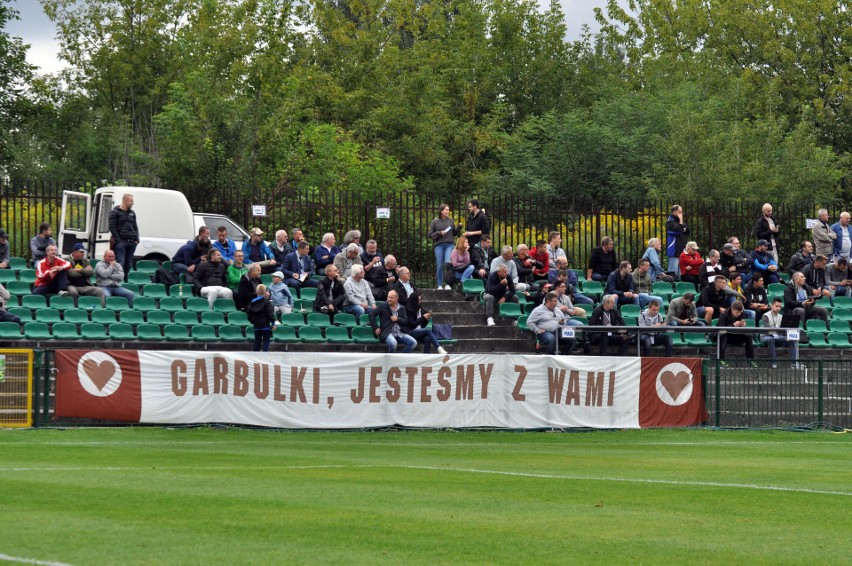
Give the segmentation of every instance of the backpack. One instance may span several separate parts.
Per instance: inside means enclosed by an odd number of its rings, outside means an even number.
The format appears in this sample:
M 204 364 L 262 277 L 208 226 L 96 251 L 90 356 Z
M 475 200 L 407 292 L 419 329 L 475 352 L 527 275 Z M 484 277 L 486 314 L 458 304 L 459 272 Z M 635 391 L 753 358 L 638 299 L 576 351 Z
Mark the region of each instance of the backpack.
M 167 288 L 180 283 L 180 277 L 170 270 L 160 267 L 155 272 L 153 276 L 153 282 L 164 284 Z

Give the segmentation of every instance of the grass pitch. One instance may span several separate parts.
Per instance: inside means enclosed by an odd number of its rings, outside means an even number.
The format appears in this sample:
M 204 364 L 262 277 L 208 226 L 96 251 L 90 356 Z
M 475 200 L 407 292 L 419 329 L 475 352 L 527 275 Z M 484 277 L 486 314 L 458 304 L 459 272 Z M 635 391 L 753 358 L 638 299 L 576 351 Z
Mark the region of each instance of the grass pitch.
M 837 564 L 852 562 L 852 434 L 688 430 L 595 432 L 566 434 L 494 432 L 387 432 L 325 433 L 222 429 L 126 428 L 0 431 L 0 561 L 16 558 L 34 563 L 89 564 L 434 564 L 692 563 Z

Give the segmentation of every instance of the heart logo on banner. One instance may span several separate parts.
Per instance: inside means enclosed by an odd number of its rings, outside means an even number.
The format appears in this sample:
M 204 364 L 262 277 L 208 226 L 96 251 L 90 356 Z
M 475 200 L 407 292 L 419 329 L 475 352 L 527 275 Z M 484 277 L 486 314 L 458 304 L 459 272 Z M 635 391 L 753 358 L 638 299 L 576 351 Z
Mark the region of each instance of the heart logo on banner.
M 84 370 L 86 374 L 99 391 L 103 391 L 104 388 L 109 382 L 115 374 L 115 366 L 113 362 L 107 360 L 100 362 L 93 359 L 85 359 L 82 364 Z
M 690 382 L 690 375 L 686 372 L 677 372 L 676 374 L 670 371 L 665 371 L 660 375 L 660 380 L 663 386 L 670 395 L 672 399 L 677 399 Z

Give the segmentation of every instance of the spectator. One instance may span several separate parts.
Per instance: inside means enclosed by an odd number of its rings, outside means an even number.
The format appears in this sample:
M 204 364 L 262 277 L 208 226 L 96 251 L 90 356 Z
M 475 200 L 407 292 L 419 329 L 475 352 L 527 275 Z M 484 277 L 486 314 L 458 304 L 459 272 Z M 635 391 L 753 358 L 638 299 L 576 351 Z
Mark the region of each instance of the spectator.
M 548 279 L 550 268 L 550 257 L 547 248 L 547 243 L 543 240 L 538 240 L 536 244 L 536 248 L 530 252 L 530 256 L 535 263 L 533 267 L 532 275 L 533 281 L 537 282 Z
M 464 236 L 467 237 L 471 247 L 475 247 L 480 241 L 482 236 L 490 234 L 491 221 L 481 207 L 480 201 L 476 199 L 471 199 L 468 203 L 469 216 L 466 220 Z
M 780 281 L 778 273 L 778 265 L 776 260 L 772 257 L 768 251 L 769 242 L 762 239 L 758 241 L 757 247 L 752 253 L 750 258 L 752 270 L 752 276 L 757 273 L 761 274 L 766 284 L 776 283 Z
M 249 233 L 251 237 L 243 242 L 242 249 L 245 264 L 250 265 L 259 264 L 263 273 L 270 273 L 276 270 L 276 263 L 273 253 L 262 238 L 264 232 L 255 226 Z
M 362 265 L 360 255 L 361 251 L 359 245 L 355 242 L 348 244 L 345 248 L 345 250 L 335 256 L 333 263 L 337 269 L 341 281 L 344 281 L 351 276 L 351 268 L 355 265 Z
M 659 255 L 661 248 L 661 240 L 658 238 L 651 238 L 648 242 L 648 246 L 641 258 L 649 260 L 649 275 L 652 281 L 663 281 L 671 283 L 674 282 L 674 278 L 666 273 L 662 267 Z
M 685 250 L 689 230 L 687 226 L 683 221 L 683 211 L 681 205 L 673 205 L 671 209 L 671 213 L 666 222 L 667 240 L 668 271 L 675 277 L 679 276 L 682 272 L 679 268 L 679 260 L 682 250 Z
M 346 299 L 346 294 L 343 281 L 339 278 L 339 272 L 334 264 L 326 266 L 325 277 L 318 283 L 317 294 L 313 307 L 313 311 L 321 313 L 328 314 L 331 323 L 335 315 L 339 312 L 343 312 L 343 306 Z
M 58 256 L 56 244 L 49 244 L 46 249 L 46 257 L 38 262 L 36 266 L 36 279 L 34 285 L 34 294 L 44 295 L 53 294 L 63 295 L 67 294 L 68 279 L 67 272 L 71 267 L 71 263 Z
M 355 244 L 357 246 L 359 255 L 364 251 L 362 247 L 360 242 L 361 234 L 360 230 L 354 229 L 356 230 L 350 230 L 345 233 L 342 244 L 341 249 L 344 250 L 351 244 Z M 340 270 L 338 270 L 341 276 Z
M 8 302 L 11 297 L 11 295 L 7 289 L 0 283 L 0 322 L 13 322 L 22 325 L 22 320 L 18 316 L 8 312 L 7 308 Z
M 266 286 L 262 284 L 257 284 L 255 291 L 255 296 L 248 304 L 246 309 L 248 321 L 253 325 L 254 333 L 254 340 L 253 351 L 259 351 L 268 352 L 269 350 L 272 332 L 275 328 L 276 323 L 276 319 L 273 305 L 268 296 Z
M 744 306 L 755 312 L 757 319 L 760 319 L 770 308 L 767 291 L 761 274 L 755 274 L 752 278 L 750 283 L 744 288 L 743 293 L 745 297 Z
M 178 275 L 184 274 L 185 279 L 189 284 L 193 280 L 195 271 L 202 260 L 202 254 L 199 246 L 199 242 L 195 240 L 190 240 L 180 247 L 176 253 L 172 258 L 171 270 Z
M 457 241 L 455 247 L 450 254 L 450 263 L 457 280 L 463 282 L 470 279 L 475 267 L 471 262 L 471 255 L 469 249 L 469 244 L 468 239 L 464 236 L 460 236 Z
M 798 341 L 788 341 L 785 336 L 775 332 L 761 335 L 760 341 L 767 346 L 772 363 L 772 369 L 778 368 L 776 346 L 789 346 L 793 368 L 798 368 Z M 779 297 L 775 297 L 772 302 L 771 308 L 768 312 L 764 313 L 761 319 L 761 326 L 765 328 L 781 328 L 782 315 L 780 313 L 782 306 L 782 301 Z
M 283 283 L 284 277 L 282 271 L 277 271 L 272 274 L 272 283 L 268 289 L 273 306 L 276 314 L 284 314 L 292 312 L 294 305 L 294 300 L 289 288 Z
M 355 265 L 352 269 L 351 277 L 347 279 L 344 285 L 344 290 L 346 298 L 343 308 L 345 312 L 355 315 L 356 318 L 366 313 L 370 313 L 377 307 L 370 287 L 365 279 L 365 272 L 363 266 Z
M 317 287 L 317 282 L 310 277 L 314 270 L 313 263 L 309 255 L 309 244 L 305 241 L 300 241 L 297 245 L 297 251 L 290 254 L 285 258 L 285 262 L 281 269 L 285 277 L 285 283 L 288 287 L 299 290 L 302 287 Z
M 833 230 L 828 221 L 829 217 L 827 209 L 821 208 L 818 212 L 818 220 L 812 229 L 812 236 L 815 246 L 815 253 L 829 257 L 833 257 L 834 244 L 837 238 L 837 234 Z
M 56 245 L 56 241 L 52 237 L 52 226 L 48 223 L 44 222 L 39 225 L 39 233 L 30 240 L 30 248 L 32 256 L 32 261 L 31 263 L 34 269 L 38 262 L 46 257 L 46 250 L 49 245 Z
M 67 293 L 77 301 L 78 296 L 93 296 L 99 299 L 102 307 L 105 306 L 105 293 L 103 289 L 92 284 L 90 277 L 94 276 L 94 271 L 89 260 L 85 257 L 86 253 L 85 246 L 81 243 L 77 243 L 73 246 L 70 258 L 71 268 L 67 270 L 68 282 Z
M 405 333 L 405 329 L 409 327 L 406 310 L 399 304 L 397 292 L 392 290 L 387 293 L 387 301 L 369 313 L 369 322 L 379 340 L 387 344 L 390 353 L 395 353 L 399 343 L 405 345 L 403 353 L 410 353 L 417 344 L 416 339 L 410 335 Z
M 132 307 L 135 298 L 135 294 L 122 286 L 125 276 L 122 265 L 116 259 L 114 251 L 109 249 L 104 252 L 104 257 L 102 261 L 98 262 L 95 268 L 96 281 L 97 285 L 103 289 L 105 297 L 118 296 L 125 298 L 128 302 L 128 306 Z
M 850 227 L 850 214 L 844 211 L 840 214 L 839 221 L 830 227 L 835 235 L 835 239 L 833 245 L 833 257 L 836 260 L 842 257 L 850 261 L 850 253 L 852 253 L 852 227 Z
M 536 265 L 542 265 L 531 258 L 527 244 L 519 244 L 517 247 L 517 253 L 513 260 L 518 277 L 518 283 L 523 283 L 529 290 L 533 285 L 533 272 Z
M 277 266 L 283 265 L 285 259 L 287 255 L 295 251 L 295 249 L 289 241 L 287 232 L 283 228 L 275 232 L 275 240 L 269 247 Z
M 314 261 L 317 275 L 323 275 L 327 266 L 332 264 L 336 255 L 341 252 L 341 249 L 335 245 L 336 240 L 334 233 L 327 233 L 322 236 L 321 244 L 314 249 Z
M 211 247 L 210 235 L 211 235 L 210 229 L 206 226 L 201 226 L 195 239 L 198 248 L 201 255 L 202 261 L 207 261 Z
M 618 270 L 613 272 L 609 275 L 605 289 L 604 294 L 617 296 L 617 305 L 631 304 L 640 305 L 638 294 L 634 292 L 634 281 L 631 273 L 632 267 L 629 261 L 622 261 L 619 266 Z
M 508 266 L 504 263 L 502 263 L 491 271 L 487 280 L 485 293 L 483 297 L 485 303 L 486 319 L 486 324 L 490 327 L 496 324 L 494 320 L 495 312 L 495 304 L 502 304 L 506 302 L 518 302 L 515 290 L 514 281 L 509 275 Z
M 802 326 L 807 320 L 814 319 L 818 319 L 822 320 L 828 324 L 828 320 L 827 311 L 823 308 L 815 305 L 816 301 L 820 294 L 819 291 L 811 287 L 806 283 L 804 274 L 797 272 L 792 275 L 792 280 L 789 285 L 785 288 L 784 295 L 784 313 L 794 315 L 800 317 Z
M 233 299 L 233 292 L 229 287 L 227 273 L 229 268 L 222 260 L 221 252 L 217 248 L 213 248 L 209 253 L 209 259 L 201 263 L 197 268 L 195 277 L 194 286 L 198 288 L 200 296 L 207 298 L 211 310 L 216 299 L 220 298 L 229 299 Z
M 812 243 L 806 240 L 801 242 L 800 246 L 800 250 L 793 255 L 788 262 L 787 271 L 790 276 L 797 271 L 801 271 L 804 267 L 814 262 L 814 248 Z
M 8 236 L 5 230 L 0 229 L 0 269 L 5 269 L 9 268 L 10 253 L 9 248 L 8 240 Z
M 567 282 L 563 280 L 558 280 L 552 286 L 552 292 L 556 295 L 557 301 L 557 307 L 562 313 L 566 320 L 566 324 L 570 326 L 583 326 L 582 322 L 571 317 L 577 317 L 586 318 L 586 311 L 579 307 L 574 306 L 570 296 L 567 291 Z
M 723 247 L 720 257 L 720 262 L 726 276 L 730 277 L 731 273 L 738 272 L 743 275 L 743 281 L 747 283 L 750 279 L 750 269 L 751 265 L 749 257 L 740 248 L 740 243 L 738 237 L 732 236 Z
M 383 263 L 383 255 L 377 251 L 377 242 L 374 240 L 368 240 L 365 245 L 365 249 L 361 254 L 361 261 L 364 267 L 365 273 L 368 274 L 376 265 L 381 266 Z
M 424 353 L 430 353 L 431 347 L 435 347 L 437 352 L 442 355 L 447 353 L 428 326 L 432 314 L 422 306 L 422 296 L 410 280 L 410 269 L 402 266 L 398 268 L 399 279 L 392 289 L 398 293 L 399 300 L 406 310 L 408 327 L 405 332 L 424 344 Z
M 697 317 L 698 316 L 693 293 L 686 293 L 683 295 L 673 299 L 670 302 L 666 319 L 666 325 L 671 326 L 706 326 L 705 321 Z
M 567 256 L 564 250 L 560 247 L 562 243 L 562 239 L 561 234 L 557 231 L 551 231 L 548 236 L 548 244 L 546 249 L 549 257 L 549 262 L 552 269 L 557 261 L 560 257 L 567 259 Z
M 698 286 L 700 282 L 700 269 L 704 262 L 699 253 L 699 248 L 696 242 L 690 240 L 686 245 L 679 259 L 680 277 L 681 281 L 693 283 L 694 285 Z
M 545 348 L 545 353 L 553 356 L 556 352 L 557 340 L 560 347 L 558 352 L 564 355 L 569 355 L 573 350 L 576 344 L 576 339 L 572 338 L 568 339 L 561 337 L 561 328 L 566 325 L 566 320 L 562 311 L 558 307 L 558 299 L 554 291 L 546 294 L 542 304 L 533 309 L 527 320 L 528 327 L 537 337 L 539 341 Z
M 650 274 L 651 265 L 647 258 L 641 258 L 638 263 L 638 267 L 633 271 L 631 276 L 633 280 L 634 292 L 638 298 L 640 308 L 645 308 L 651 301 L 655 300 L 662 305 L 663 303 L 663 298 L 658 296 L 652 295 L 652 285 L 654 281 Z
M 480 239 L 479 243 L 475 246 L 468 240 L 470 246 L 471 262 L 474 266 L 473 276 L 474 278 L 487 280 L 491 264 L 497 255 L 492 246 L 491 236 L 483 235 Z
M 557 260 L 557 270 L 551 269 L 548 278 L 548 282 L 552 284 L 555 282 L 560 272 L 565 271 L 565 279 L 568 284 L 568 294 L 572 296 L 572 301 L 576 304 L 584 304 L 593 305 L 595 301 L 579 292 L 579 284 L 577 275 L 574 271 L 569 269 L 569 265 L 567 257 L 559 257 Z
M 614 326 L 626 326 L 616 306 L 617 295 L 604 295 L 602 302 L 593 312 L 589 322 L 590 326 L 601 326 L 605 327 Z M 598 346 L 598 355 L 603 356 L 608 355 L 608 349 L 611 340 L 618 344 L 618 355 L 623 356 L 627 354 L 629 345 L 630 337 L 625 331 L 611 332 L 594 332 L 592 335 L 592 340 L 597 342 Z
M 752 360 L 754 356 L 752 338 L 752 334 L 740 333 L 723 332 L 718 335 L 719 345 L 719 359 L 724 360 L 725 358 L 726 348 L 729 343 L 733 345 L 741 345 L 745 347 L 745 352 L 747 360 Z M 743 304 L 736 300 L 719 318 L 717 326 L 720 328 L 724 327 L 745 328 L 747 324 L 744 314 Z
M 244 262 L 244 254 L 242 250 L 237 250 L 234 254 L 234 262 L 227 267 L 226 275 L 228 283 L 228 287 L 234 292 L 238 289 L 240 280 L 248 271 L 248 266 Z
M 825 273 L 826 283 L 829 285 L 835 296 L 852 296 L 852 272 L 850 272 L 848 261 L 841 257 L 835 262 L 826 266 Z
M 450 215 L 450 206 L 442 203 L 439 207 L 439 216 L 431 221 L 428 232 L 428 237 L 433 240 L 434 251 L 436 262 L 436 274 L 437 288 L 442 289 L 449 290 L 450 286 L 444 282 L 444 269 L 446 264 L 451 263 L 451 254 L 455 246 L 454 241 L 455 237 L 460 233 L 461 227 L 455 224 L 454 220 Z
M 642 356 L 650 356 L 652 346 L 656 345 L 660 345 L 664 347 L 666 356 L 671 358 L 672 354 L 673 342 L 671 336 L 665 333 L 656 333 L 642 332 L 640 335 L 640 344 Z M 641 312 L 638 321 L 638 326 L 643 327 L 654 327 L 667 326 L 660 312 L 661 303 L 655 299 L 649 302 L 647 309 Z
M 374 297 L 378 300 L 383 300 L 387 293 L 398 279 L 397 268 L 397 262 L 395 256 L 388 254 L 384 259 L 384 265 L 373 268 L 369 273 L 369 282 L 373 284 L 372 290 Z
M 606 282 L 610 274 L 618 270 L 619 263 L 614 248 L 614 240 L 610 237 L 604 237 L 601 241 L 601 245 L 592 250 L 587 269 L 586 279 L 595 281 Z
M 759 241 L 763 240 L 767 242 L 767 250 L 777 265 L 780 261 L 778 248 L 779 228 L 778 224 L 772 215 L 773 209 L 771 204 L 765 203 L 762 208 L 761 214 L 756 222 L 754 231 Z
M 807 285 L 818 291 L 820 296 L 831 298 L 833 294 L 831 288 L 826 282 L 826 276 L 825 269 L 827 262 L 827 257 L 820 255 L 815 257 L 813 262 L 805 266 L 801 271 L 805 278 Z
M 726 292 L 728 293 L 729 305 L 736 301 L 741 301 L 744 305 L 744 307 L 748 305 L 746 298 L 744 289 L 742 286 L 742 275 L 736 272 L 731 279 L 727 280 L 727 285 Z M 753 320 L 757 321 L 755 310 L 744 308 L 744 312 L 747 319 Z
M 494 272 L 501 264 L 506 266 L 508 275 L 512 280 L 516 292 L 527 293 L 529 286 L 525 283 L 520 282 L 517 266 L 514 261 L 512 246 L 506 245 L 501 248 L 501 254 L 492 260 L 490 267 L 490 272 Z
M 217 240 L 211 244 L 211 248 L 219 250 L 221 257 L 221 262 L 228 266 L 232 265 L 237 251 L 235 243 L 228 238 L 227 226 L 221 226 L 217 228 Z
M 700 295 L 697 313 L 699 317 L 703 317 L 707 326 L 711 325 L 712 319 L 717 318 L 730 307 L 727 291 L 727 279 L 723 276 L 717 276 L 713 285 L 709 285 L 703 289 Z
M 248 270 L 240 279 L 235 297 L 236 309 L 245 311 L 251 301 L 253 301 L 256 295 L 256 288 L 260 283 L 261 267 L 257 262 L 248 266 Z
M 699 291 L 714 281 L 717 276 L 724 275 L 724 270 L 720 262 L 720 253 L 716 250 L 709 250 L 706 261 L 699 267 Z
M 133 266 L 135 250 L 140 241 L 140 237 L 136 215 L 132 208 L 134 204 L 134 198 L 132 194 L 124 194 L 120 205 L 115 206 L 110 212 L 108 217 L 110 234 L 113 241 L 112 247 L 116 255 L 116 259 L 121 265 L 126 278 Z

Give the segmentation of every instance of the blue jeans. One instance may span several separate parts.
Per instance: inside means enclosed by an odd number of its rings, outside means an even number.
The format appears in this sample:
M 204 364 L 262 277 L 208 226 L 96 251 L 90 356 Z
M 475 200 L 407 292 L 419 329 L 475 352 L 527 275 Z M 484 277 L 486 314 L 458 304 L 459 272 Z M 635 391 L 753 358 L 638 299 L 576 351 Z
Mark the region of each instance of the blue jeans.
M 450 257 L 455 244 L 451 243 L 442 243 L 444 244 L 439 244 L 434 247 L 434 252 L 437 266 L 436 273 L 437 286 L 442 287 L 444 283 L 443 279 L 444 265 L 450 262 Z
M 104 291 L 105 297 L 118 296 L 123 297 L 127 300 L 130 307 L 132 307 L 133 301 L 135 297 L 134 293 L 128 289 L 121 287 L 116 287 L 103 287 Z
M 706 326 L 706 321 L 700 318 L 699 318 L 695 320 L 695 324 L 692 326 Z M 678 326 L 678 322 L 676 320 L 673 320 L 667 324 L 670 326 Z
M 667 272 L 673 272 L 679 275 L 679 257 L 668 257 Z
M 460 281 L 465 281 L 471 279 L 474 269 L 474 265 L 470 264 L 463 271 L 455 270 L 456 275 L 458 276 Z
M 798 360 L 798 342 L 794 341 L 788 341 L 784 338 L 777 336 L 763 335 L 760 339 L 768 348 L 768 349 L 772 362 L 777 362 L 776 346 L 789 346 L 791 358 L 794 362 Z
M 369 307 L 366 309 L 359 305 L 345 305 L 343 308 L 344 312 L 352 314 L 357 318 L 365 314 L 371 313 L 373 309 Z
M 417 340 L 411 336 L 406 334 L 400 334 L 396 336 L 393 334 L 389 334 L 385 340 L 388 347 L 389 353 L 395 353 L 399 342 L 406 346 L 401 353 L 410 353 L 417 344 Z
M 269 350 L 272 331 L 269 329 L 254 328 L 254 340 L 253 351 L 259 351 L 268 352 Z
M 418 327 L 410 330 L 410 335 L 418 341 L 423 342 L 424 346 L 423 353 L 430 353 L 432 345 L 436 348 L 440 347 L 440 343 L 429 328 L 423 327 Z
M 556 351 L 556 331 L 546 331 L 543 333 L 537 335 L 539 342 L 544 346 L 546 354 L 553 355 Z M 560 349 L 559 353 L 563 355 L 569 355 L 573 350 L 576 344 L 576 339 L 560 339 L 559 343 Z
M 639 293 L 638 295 L 640 308 L 643 309 L 649 304 L 651 300 L 655 300 L 662 306 L 664 302 L 662 297 L 651 295 L 647 293 Z
M 115 244 L 114 252 L 116 257 L 116 261 L 123 266 L 125 276 L 124 280 L 127 281 L 129 273 L 133 266 L 133 260 L 137 243 L 133 241 L 117 240 Z
M 581 305 L 585 304 L 589 305 L 593 305 L 594 301 L 590 298 L 586 296 L 581 293 L 575 291 L 572 302 L 576 305 Z

